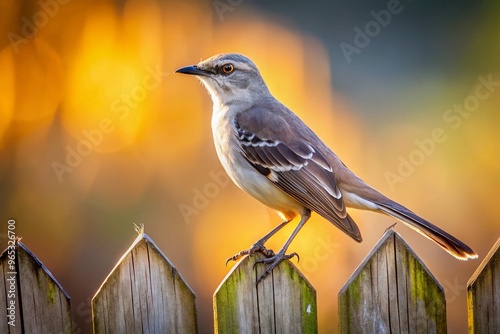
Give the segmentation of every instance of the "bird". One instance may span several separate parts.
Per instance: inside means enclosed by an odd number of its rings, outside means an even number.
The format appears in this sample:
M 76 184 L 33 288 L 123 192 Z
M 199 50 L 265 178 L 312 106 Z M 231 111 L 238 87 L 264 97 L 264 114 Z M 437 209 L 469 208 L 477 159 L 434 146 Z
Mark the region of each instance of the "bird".
M 254 62 L 244 55 L 235 53 L 221 53 L 195 64 L 179 68 L 174 72 L 196 76 L 208 91 L 213 103 L 211 125 L 216 152 L 223 167 L 233 182 L 244 191 L 265 205 L 278 212 L 284 221 L 248 248 L 230 257 L 226 262 L 259 252 L 265 256 L 254 264 L 262 263 L 267 267 L 256 283 L 266 278 L 279 263 L 295 256 L 299 257 L 297 253 L 286 254 L 288 248 L 295 237 L 314 212 L 326 219 L 357 242 L 362 242 L 361 232 L 345 208 L 369 210 L 391 216 L 407 225 L 435 243 L 457 259 L 464 260 L 477 258 L 477 254 L 467 245 L 450 234 L 422 218 L 406 207 L 392 200 L 370 186 L 351 171 L 329 147 L 294 113 L 272 95 Z M 299 222 L 283 246 L 277 253 L 265 247 L 266 241 L 296 217 L 300 217 Z

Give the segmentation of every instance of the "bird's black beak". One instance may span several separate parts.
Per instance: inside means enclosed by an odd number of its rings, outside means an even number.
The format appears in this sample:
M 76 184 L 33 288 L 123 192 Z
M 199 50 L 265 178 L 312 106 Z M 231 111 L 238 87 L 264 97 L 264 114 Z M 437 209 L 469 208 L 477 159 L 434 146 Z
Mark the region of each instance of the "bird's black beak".
M 209 74 L 210 72 L 200 69 L 195 65 L 190 65 L 192 66 L 188 66 L 180 68 L 175 71 L 175 73 L 189 74 L 192 75 L 209 76 Z

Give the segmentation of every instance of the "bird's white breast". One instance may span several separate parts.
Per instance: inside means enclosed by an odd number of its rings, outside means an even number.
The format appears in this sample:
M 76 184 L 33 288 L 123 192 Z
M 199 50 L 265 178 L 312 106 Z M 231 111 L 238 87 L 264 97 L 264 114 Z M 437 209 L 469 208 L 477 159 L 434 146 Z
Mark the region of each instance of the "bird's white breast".
M 232 115 L 223 115 L 228 112 L 227 107 L 223 107 L 217 110 L 214 110 L 212 118 L 212 129 L 216 151 L 223 167 L 236 185 L 267 206 L 280 212 L 285 219 L 291 219 L 304 210 L 303 206 L 278 188 L 267 178 L 256 170 L 244 157 L 237 138 L 237 131 L 234 124 Z

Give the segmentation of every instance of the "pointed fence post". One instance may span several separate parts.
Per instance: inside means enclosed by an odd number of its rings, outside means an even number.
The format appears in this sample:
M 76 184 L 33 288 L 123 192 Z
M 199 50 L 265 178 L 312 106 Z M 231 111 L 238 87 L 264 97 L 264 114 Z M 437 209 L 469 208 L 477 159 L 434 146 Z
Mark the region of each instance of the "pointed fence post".
M 467 285 L 468 322 L 469 333 L 500 333 L 500 237 L 472 276 Z
M 290 261 L 283 261 L 276 267 L 268 277 L 256 285 L 257 280 L 265 269 L 265 265 L 257 265 L 254 270 L 255 260 L 264 257 L 260 254 L 256 254 L 250 257 L 243 258 L 229 273 L 217 289 L 214 295 L 214 311 L 215 333 L 317 333 L 317 319 L 316 292 L 314 288 Z
M 49 271 L 25 245 L 18 240 L 11 240 L 7 249 L 0 255 L 0 301 L 6 301 L 0 304 L 0 333 L 72 333 L 72 324 L 70 299 L 62 288 Z
M 92 301 L 93 333 L 198 333 L 197 318 L 194 293 L 167 258 L 146 234 L 141 232 L 130 248 L 122 257 L 98 290 Z
M 443 289 L 425 266 L 399 235 L 391 229 L 386 232 L 378 243 L 357 269 L 339 293 L 339 333 L 446 333 L 446 305 Z

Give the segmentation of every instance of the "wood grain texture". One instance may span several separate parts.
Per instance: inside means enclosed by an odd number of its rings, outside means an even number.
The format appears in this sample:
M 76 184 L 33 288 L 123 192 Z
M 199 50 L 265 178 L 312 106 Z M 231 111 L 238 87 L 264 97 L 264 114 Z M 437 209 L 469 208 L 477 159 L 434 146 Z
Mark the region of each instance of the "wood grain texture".
M 375 247 L 356 270 L 341 290 L 339 294 L 339 333 L 446 333 L 446 305 L 443 289 L 424 265 L 399 235 L 390 229 L 381 239 Z
M 245 257 L 232 269 L 217 289 L 214 295 L 214 311 L 215 333 L 317 333 L 317 320 L 316 291 L 312 286 L 290 261 L 282 261 L 267 278 L 256 285 L 257 280 L 265 269 L 264 265 L 258 265 L 253 268 L 255 262 L 258 258 L 262 258 L 262 254 L 256 254 L 251 257 Z
M 468 325 L 469 333 L 496 333 L 500 332 L 500 237 L 472 276 L 467 285 L 468 321 Z
M 23 243 L 16 241 L 15 248 L 15 264 L 9 263 L 10 256 L 9 247 L 0 255 L 0 300 L 5 302 L 0 304 L 0 333 L 72 333 L 72 324 L 70 299 L 49 271 Z M 10 320 L 6 315 L 13 312 L 15 316 L 14 322 L 9 325 Z M 15 301 L 15 310 L 10 305 L 11 301 Z M 12 290 L 15 297 L 10 299 Z
M 106 279 L 92 300 L 92 309 L 94 333 L 198 333 L 197 318 L 194 293 L 180 275 L 176 269 L 146 234 L 140 234 Z

